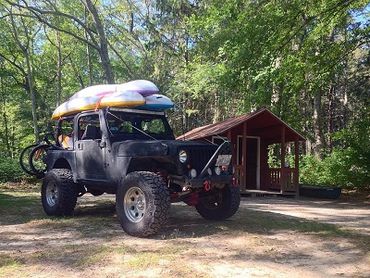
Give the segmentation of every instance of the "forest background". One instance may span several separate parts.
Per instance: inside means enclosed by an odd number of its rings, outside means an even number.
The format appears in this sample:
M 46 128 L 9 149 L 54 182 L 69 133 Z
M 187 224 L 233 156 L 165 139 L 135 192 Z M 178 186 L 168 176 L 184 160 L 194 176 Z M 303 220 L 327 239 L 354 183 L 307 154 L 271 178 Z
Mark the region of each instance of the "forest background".
M 196 127 L 266 107 L 307 137 L 306 147 L 301 156 L 301 183 L 339 186 L 358 189 L 369 189 L 370 179 L 370 3 L 363 0 L 161 0 L 36 0 L 0 0 L 0 181 L 16 181 L 24 178 L 18 164 L 18 156 L 22 149 L 40 138 L 40 134 L 52 128 L 50 117 L 55 107 L 77 91 L 89 85 L 105 83 L 121 83 L 135 79 L 148 79 L 157 84 L 162 93 L 172 98 L 177 107 L 167 114 L 177 136 Z M 271 150 L 270 164 L 274 164 L 274 150 Z

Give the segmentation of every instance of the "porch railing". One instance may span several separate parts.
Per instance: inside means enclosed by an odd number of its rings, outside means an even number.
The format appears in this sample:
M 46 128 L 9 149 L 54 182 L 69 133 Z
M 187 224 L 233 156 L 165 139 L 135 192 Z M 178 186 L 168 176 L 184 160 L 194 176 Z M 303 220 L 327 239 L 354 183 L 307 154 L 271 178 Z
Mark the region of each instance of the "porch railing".
M 289 191 L 293 192 L 297 191 L 298 184 L 297 175 L 296 169 L 292 168 L 270 168 L 269 170 L 270 184 L 270 188 L 273 189 L 279 189 L 283 192 Z

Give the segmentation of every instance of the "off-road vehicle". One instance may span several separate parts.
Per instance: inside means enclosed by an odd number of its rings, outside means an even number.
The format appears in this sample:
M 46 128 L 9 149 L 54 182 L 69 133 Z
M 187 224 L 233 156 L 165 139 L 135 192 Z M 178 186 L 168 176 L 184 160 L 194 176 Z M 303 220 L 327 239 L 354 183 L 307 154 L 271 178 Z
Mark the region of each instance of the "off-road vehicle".
M 223 220 L 235 214 L 239 207 L 240 195 L 238 186 L 233 183 L 230 149 L 230 144 L 226 141 L 219 145 L 208 143 L 176 140 L 165 116 L 164 112 L 149 111 L 135 109 L 108 108 L 95 111 L 88 111 L 58 120 L 55 134 L 56 146 L 43 148 L 45 155 L 43 159 L 45 166 L 42 187 L 42 205 L 47 215 L 64 216 L 72 215 L 78 198 L 87 192 L 97 196 L 105 193 L 116 194 L 116 210 L 121 226 L 128 234 L 136 236 L 147 236 L 158 232 L 167 219 L 171 202 L 183 201 L 190 206 L 194 206 L 201 216 L 210 220 Z M 32 165 L 35 161 L 34 152 L 29 160 Z

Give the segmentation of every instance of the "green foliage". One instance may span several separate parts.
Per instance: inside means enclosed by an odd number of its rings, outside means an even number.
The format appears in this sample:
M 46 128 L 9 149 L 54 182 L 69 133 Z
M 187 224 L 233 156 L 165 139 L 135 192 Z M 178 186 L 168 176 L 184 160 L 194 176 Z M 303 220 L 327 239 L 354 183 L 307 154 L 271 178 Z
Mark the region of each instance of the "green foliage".
M 18 160 L 3 157 L 0 161 L 0 182 L 14 181 L 14 182 L 22 180 L 25 176 L 25 175 L 21 168 L 20 167 Z
M 301 177 L 301 182 L 309 184 L 322 185 L 339 186 L 347 188 L 353 188 L 370 189 L 370 117 L 365 113 L 363 118 L 358 121 L 350 127 L 337 133 L 335 137 L 338 141 L 341 141 L 341 147 L 335 147 L 333 151 L 321 160 L 310 155 L 303 157 L 300 169 Z
M 370 96 L 369 70 L 370 66 L 370 6 L 368 0 L 343 1 L 331 0 L 310 1 L 294 0 L 289 1 L 215 0 L 192 1 L 184 0 L 158 0 L 154 1 L 93 1 L 103 24 L 111 67 L 117 83 L 135 79 L 147 79 L 155 82 L 163 93 L 171 97 L 178 107 L 167 114 L 177 135 L 196 127 L 218 121 L 266 106 L 310 140 L 315 156 L 323 158 L 318 160 L 311 156 L 303 157 L 302 180 L 310 183 L 331 184 L 346 186 L 367 186 L 369 178 L 368 123 L 360 123 Z M 104 64 L 101 55 L 104 42 L 100 36 L 92 14 L 84 5 L 85 1 L 20 1 L 0 1 L 0 152 L 13 159 L 27 145 L 34 142 L 33 127 L 37 126 L 47 129 L 51 127 L 50 116 L 58 103 L 64 101 L 75 92 L 86 86 L 106 82 Z M 32 103 L 25 56 L 29 56 L 36 103 Z M 280 167 L 276 149 L 270 155 L 269 166 Z M 32 116 L 31 107 L 36 111 L 37 120 Z M 285 158 L 293 165 L 293 155 Z
M 324 165 L 323 161 L 317 158 L 312 155 L 307 155 L 302 158 L 300 166 L 300 182 L 304 184 L 315 185 L 320 185 L 327 186 L 329 185 L 336 186 L 336 184 L 331 184 L 330 177 L 328 179 L 326 168 Z

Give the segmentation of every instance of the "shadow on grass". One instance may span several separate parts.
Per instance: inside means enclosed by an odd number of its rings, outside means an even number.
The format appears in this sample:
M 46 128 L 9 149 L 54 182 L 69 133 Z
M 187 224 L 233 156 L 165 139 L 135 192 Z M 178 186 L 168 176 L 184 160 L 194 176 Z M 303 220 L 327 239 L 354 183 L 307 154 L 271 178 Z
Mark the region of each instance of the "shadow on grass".
M 203 220 L 193 208 L 180 204 L 175 204 L 171 207 L 169 223 L 163 227 L 162 232 L 151 239 L 163 240 L 175 238 L 183 238 L 202 237 L 217 234 L 237 235 L 243 233 L 263 235 L 270 235 L 281 232 L 295 232 L 318 235 L 324 237 L 332 237 L 354 239 L 358 246 L 370 246 L 370 237 L 351 231 L 343 229 L 336 225 L 323 223 L 302 218 L 289 216 L 277 213 L 257 211 L 242 206 L 236 215 L 230 219 L 218 222 Z M 74 238 L 79 239 L 109 238 L 126 236 L 122 230 L 115 215 L 115 205 L 113 200 L 94 198 L 86 198 L 76 209 L 74 217 L 65 217 L 59 218 L 46 216 L 42 210 L 40 199 L 36 194 L 32 195 L 8 193 L 2 192 L 0 196 L 0 225 L 8 225 L 30 223 L 33 228 L 41 229 L 40 234 L 50 231 L 62 232 L 67 230 L 73 233 Z M 7 234 L 1 233 L 5 240 Z M 26 236 L 30 231 L 24 231 Z M 19 231 L 20 235 L 23 231 Z
M 40 199 L 37 195 L 17 192 L 15 193 L 8 193 L 0 192 L 0 225 L 22 224 L 32 220 L 39 219 L 45 217 L 42 213 L 40 203 Z
M 183 206 L 179 206 L 174 211 L 170 223 L 167 227 L 167 230 L 178 230 L 176 237 L 189 237 L 189 235 L 196 237 L 206 236 L 212 234 L 249 233 L 263 235 L 271 235 L 280 232 L 296 232 L 326 236 L 352 238 L 362 240 L 367 244 L 370 244 L 370 237 L 365 235 L 360 234 L 353 231 L 346 230 L 336 225 L 319 222 L 272 212 L 263 212 L 241 207 L 235 216 L 228 220 L 217 222 L 205 220 L 199 217 L 193 209 Z M 171 237 L 171 233 L 166 232 L 165 235 Z

